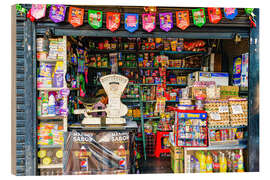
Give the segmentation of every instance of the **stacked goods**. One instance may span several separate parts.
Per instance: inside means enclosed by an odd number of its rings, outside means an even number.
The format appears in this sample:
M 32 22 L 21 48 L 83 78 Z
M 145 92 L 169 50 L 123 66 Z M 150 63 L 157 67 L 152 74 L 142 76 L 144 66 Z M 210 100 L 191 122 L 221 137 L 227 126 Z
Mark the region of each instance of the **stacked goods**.
M 37 38 L 37 60 L 46 60 L 48 55 L 48 40 L 44 38 Z
M 123 93 L 122 97 L 120 98 L 139 98 L 139 86 L 137 85 L 131 85 L 127 86 Z
M 64 59 L 65 51 L 64 46 L 65 48 L 65 42 L 63 38 L 50 38 L 49 41 L 49 51 L 47 59 L 50 60 L 62 60 Z
M 204 46 L 206 45 L 205 41 L 201 40 L 195 40 L 191 41 L 185 41 L 184 44 L 184 50 L 187 51 L 197 51 L 195 52 L 200 51 L 206 51 L 206 48 Z
M 64 139 L 63 126 L 59 125 L 56 123 L 40 123 L 38 127 L 38 140 L 37 144 L 42 145 L 63 145 L 64 141 Z
M 238 144 L 240 139 L 241 140 L 242 140 L 244 135 L 243 128 L 231 128 L 227 129 L 211 129 L 209 133 L 209 145 L 219 145 L 219 144 L 223 145 L 227 143 L 231 144 L 233 142 Z
M 60 164 L 62 163 L 63 155 L 63 150 L 58 148 L 40 148 L 39 152 L 38 150 L 39 164 L 44 165 L 56 164 Z
M 186 68 L 200 68 L 201 64 L 201 58 L 198 57 L 198 56 L 195 56 L 191 57 L 187 59 L 169 59 L 168 62 L 169 64 L 168 65 L 169 67 Z
M 177 147 L 172 144 L 172 143 L 168 143 L 170 144 L 170 148 L 171 164 L 171 168 L 174 173 L 184 173 L 184 168 L 183 164 L 184 160 L 184 148 L 182 147 Z
M 141 116 L 140 112 L 140 108 L 135 105 L 131 105 L 129 106 L 128 107 L 128 111 L 126 115 L 127 117 L 131 117 L 138 118 Z
M 42 176 L 44 176 L 55 175 L 53 176 L 58 175 L 62 175 L 62 168 L 44 168 L 40 169 L 40 175 Z
M 248 105 L 248 101 L 244 98 L 230 98 L 229 100 L 230 118 L 232 127 L 233 126 L 240 126 L 242 125 L 247 126 L 248 122 L 248 111 L 247 107 Z
M 239 93 L 239 86 L 220 86 L 220 98 L 225 99 L 233 97 L 237 97 Z
M 228 105 L 228 100 L 224 99 L 215 99 L 211 100 L 206 100 L 204 106 L 206 111 L 208 115 L 208 127 L 221 126 L 230 126 L 230 115 Z

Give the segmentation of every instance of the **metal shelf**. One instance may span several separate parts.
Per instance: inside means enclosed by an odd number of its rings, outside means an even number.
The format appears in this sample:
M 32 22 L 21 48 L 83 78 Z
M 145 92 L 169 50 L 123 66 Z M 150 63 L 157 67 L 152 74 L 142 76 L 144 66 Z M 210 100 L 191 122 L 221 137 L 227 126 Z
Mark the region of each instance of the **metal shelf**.
M 158 67 L 139 67 L 139 69 L 148 70 L 155 70 L 160 68 Z
M 132 103 L 135 102 L 133 103 L 138 102 L 136 103 L 140 102 L 139 99 L 121 99 L 122 102 L 128 102 L 126 103 L 130 102 Z
M 160 117 L 143 117 L 143 119 L 160 119 Z
M 158 85 L 160 84 L 147 83 L 143 84 L 139 84 L 137 85 L 144 86 L 153 86 Z
M 208 54 L 206 52 L 202 52 L 190 51 L 160 51 L 161 54 Z
M 147 103 L 156 102 L 156 100 L 148 100 L 144 101 L 141 101 Z
M 63 168 L 63 164 L 54 164 L 46 165 L 38 164 L 38 168 L 40 169 L 47 168 L 53 169 L 51 168 Z
M 166 102 L 173 103 L 178 103 L 180 101 L 172 100 L 166 100 Z

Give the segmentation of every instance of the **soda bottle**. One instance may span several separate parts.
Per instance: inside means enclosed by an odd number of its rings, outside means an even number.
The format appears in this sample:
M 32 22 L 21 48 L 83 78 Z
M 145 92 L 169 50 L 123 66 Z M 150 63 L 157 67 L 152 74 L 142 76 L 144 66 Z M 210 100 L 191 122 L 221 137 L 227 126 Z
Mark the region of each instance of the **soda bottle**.
M 224 153 L 220 152 L 219 156 L 220 168 L 220 172 L 227 172 L 227 161 L 225 156 Z
M 219 172 L 220 166 L 218 156 L 216 152 L 214 152 L 212 153 L 213 159 L 213 172 Z
M 238 161 L 238 165 L 237 172 L 244 172 L 244 165 L 243 158 L 242 149 L 239 150 Z
M 195 158 L 195 173 L 200 173 L 200 164 L 199 160 Z
M 199 158 L 200 166 L 200 173 L 205 173 L 206 171 L 206 157 L 204 151 L 201 151 L 200 154 L 200 160 Z
M 231 152 L 229 151 L 226 152 L 227 160 L 227 171 L 229 172 L 233 172 L 233 163 L 231 157 Z
M 209 151 L 207 152 L 206 161 L 206 173 L 212 173 L 213 171 L 213 160 L 211 155 Z
M 231 156 L 232 160 L 232 164 L 233 168 L 232 166 L 232 172 L 237 172 L 238 166 L 238 162 L 236 156 L 234 152 L 232 152 Z

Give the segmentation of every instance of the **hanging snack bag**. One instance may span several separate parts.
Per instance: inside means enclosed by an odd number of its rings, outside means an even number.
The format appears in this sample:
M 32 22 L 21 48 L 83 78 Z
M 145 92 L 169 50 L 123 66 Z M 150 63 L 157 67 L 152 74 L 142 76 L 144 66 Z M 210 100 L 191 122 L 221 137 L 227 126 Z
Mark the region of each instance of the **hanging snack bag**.
M 188 26 L 189 28 L 190 23 L 189 16 L 189 11 L 187 10 L 183 10 L 185 11 L 177 11 L 176 14 L 176 19 L 177 27 L 183 30 L 185 30 Z
M 137 30 L 139 25 L 138 20 L 139 22 L 139 16 L 140 15 L 136 14 L 125 13 L 125 29 L 130 32 L 133 32 Z
M 171 30 L 173 26 L 173 22 L 172 13 L 159 13 L 160 24 L 160 28 L 165 31 L 167 32 Z
M 50 19 L 54 22 L 57 23 L 64 21 L 65 17 L 66 10 L 66 6 L 62 5 L 60 5 L 54 4 L 56 5 L 51 5 L 50 11 L 49 14 Z
M 119 28 L 120 24 L 120 13 L 108 12 L 107 13 L 106 25 L 107 29 L 108 29 L 113 32 Z
M 212 23 L 216 24 L 217 23 L 222 19 L 222 15 L 221 10 L 220 8 L 208 8 L 209 21 Z
M 224 8 L 224 14 L 225 18 L 232 20 L 237 16 L 238 12 L 237 8 Z
M 204 8 L 200 8 L 196 9 L 192 9 L 193 20 L 194 24 L 195 25 L 199 27 L 201 27 L 206 23 L 205 12 Z
M 32 16 L 36 19 L 40 19 L 44 17 L 45 17 L 46 11 L 46 4 L 32 4 L 31 13 Z
M 70 7 L 69 10 L 69 15 L 68 20 L 70 24 L 74 27 L 77 27 L 82 25 L 83 24 L 84 10 L 83 8 Z
M 102 11 L 88 10 L 88 21 L 89 25 L 95 29 L 101 28 L 102 26 Z
M 156 14 L 154 13 L 144 13 L 146 14 L 142 14 L 142 17 L 143 29 L 147 31 L 147 32 L 151 32 L 155 29 L 156 25 Z

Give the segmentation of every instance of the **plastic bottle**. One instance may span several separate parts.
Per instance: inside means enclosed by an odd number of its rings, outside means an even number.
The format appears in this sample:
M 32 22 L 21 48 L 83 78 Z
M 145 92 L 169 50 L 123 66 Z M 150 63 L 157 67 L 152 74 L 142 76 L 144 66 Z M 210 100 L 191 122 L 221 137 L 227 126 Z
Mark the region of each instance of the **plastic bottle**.
M 220 168 L 220 172 L 227 172 L 227 161 L 225 156 L 224 153 L 220 153 L 219 156 Z
M 237 172 L 238 168 L 238 162 L 236 156 L 236 155 L 233 151 L 231 155 L 232 160 L 232 164 L 233 166 L 232 170 L 233 172 Z
M 209 151 L 207 152 L 206 161 L 206 173 L 213 173 L 213 159 Z
M 213 159 L 213 172 L 219 172 L 220 166 L 218 156 L 216 152 L 214 152 L 212 153 Z
M 195 173 L 200 173 L 200 164 L 199 160 L 195 158 Z
M 231 156 L 231 152 L 229 151 L 226 152 L 227 162 L 227 172 L 233 172 L 233 164 Z
M 54 93 L 50 93 L 49 97 L 48 106 L 48 115 L 55 115 L 56 114 L 55 107 L 55 98 L 53 94 Z
M 200 173 L 205 173 L 206 171 L 206 157 L 204 151 L 201 151 L 200 154 L 200 160 L 199 158 L 200 166 Z
M 239 151 L 238 165 L 237 172 L 244 172 L 244 164 L 242 150 L 241 148 Z

